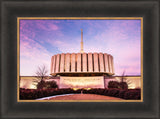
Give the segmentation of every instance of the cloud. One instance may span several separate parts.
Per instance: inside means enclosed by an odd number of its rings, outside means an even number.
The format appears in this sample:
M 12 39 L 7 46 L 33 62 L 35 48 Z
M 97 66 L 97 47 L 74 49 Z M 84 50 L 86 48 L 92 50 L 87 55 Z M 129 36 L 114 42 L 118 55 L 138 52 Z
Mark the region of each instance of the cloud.
M 38 29 L 46 31 L 54 31 L 59 29 L 59 27 L 54 23 L 49 22 L 42 20 L 37 20 L 37 22 L 35 22 L 37 26 Z
M 27 74 L 30 75 L 34 75 L 35 69 L 36 71 L 37 66 L 44 64 L 47 66 L 47 67 L 49 71 L 50 61 L 52 54 L 46 50 L 46 48 L 41 45 L 34 40 L 29 38 L 26 36 L 22 34 L 21 33 L 20 44 L 20 74 L 23 75 Z
M 49 29 L 52 30 L 58 30 L 58 26 L 54 24 L 48 24 Z
M 140 36 L 140 28 L 135 28 L 135 24 L 129 21 L 128 22 L 122 23 L 116 23 L 108 24 L 108 29 L 103 30 L 105 31 L 100 32 L 97 34 L 92 38 L 94 42 L 91 42 L 89 47 L 88 45 L 87 48 L 88 49 L 92 49 L 92 51 L 97 52 L 109 53 L 110 54 L 114 57 L 114 63 L 116 75 L 121 75 L 123 72 L 123 70 L 126 70 L 126 73 L 132 75 L 136 75 L 136 74 L 140 75 L 141 65 L 141 55 Z M 93 48 L 90 48 L 91 47 Z
M 60 52 L 65 53 L 71 53 L 75 52 L 75 53 L 80 51 L 80 42 L 77 42 L 80 41 L 79 37 L 77 41 L 76 38 L 75 37 L 74 42 L 67 42 L 70 40 L 71 41 L 69 38 L 67 41 L 67 38 L 63 38 L 61 39 L 55 39 L 57 40 L 53 39 L 55 40 L 51 39 L 48 39 L 45 41 L 51 44 L 52 44 L 53 47 L 57 47 Z

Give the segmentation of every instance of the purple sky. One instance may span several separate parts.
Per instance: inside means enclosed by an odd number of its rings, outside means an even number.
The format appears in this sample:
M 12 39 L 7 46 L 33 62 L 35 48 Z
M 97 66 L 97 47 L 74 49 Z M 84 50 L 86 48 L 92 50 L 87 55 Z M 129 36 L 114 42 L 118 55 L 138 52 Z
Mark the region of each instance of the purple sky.
M 121 75 L 125 69 L 125 75 L 141 75 L 141 20 L 31 20 L 27 20 L 20 20 L 20 76 L 31 76 L 35 74 L 37 67 L 43 64 L 47 66 L 48 70 L 48 75 L 50 70 L 51 56 L 60 53 L 73 53 L 73 52 L 77 53 L 80 51 L 81 33 L 81 29 L 83 29 L 83 33 L 84 49 L 85 52 L 99 52 L 111 54 L 114 58 L 115 75 Z

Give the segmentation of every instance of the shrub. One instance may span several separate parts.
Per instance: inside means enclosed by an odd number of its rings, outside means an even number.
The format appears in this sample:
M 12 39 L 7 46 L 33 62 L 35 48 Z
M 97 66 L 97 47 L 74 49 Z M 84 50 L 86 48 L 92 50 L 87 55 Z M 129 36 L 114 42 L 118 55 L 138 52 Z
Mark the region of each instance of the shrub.
M 109 89 L 107 94 L 109 95 L 107 96 L 111 96 L 118 97 L 119 91 L 120 90 L 114 89 Z
M 112 88 L 123 89 L 125 90 L 128 89 L 128 84 L 125 82 L 111 81 L 108 83 L 108 88 Z
M 58 86 L 56 82 L 54 81 L 49 81 L 45 82 L 45 88 L 48 88 L 46 89 L 51 88 L 58 88 Z
M 120 82 L 119 85 L 120 88 L 125 90 L 128 89 L 128 84 L 125 82 Z
M 108 90 L 106 88 L 104 91 L 104 95 L 108 96 Z
M 56 82 L 54 81 L 48 81 L 46 82 L 42 80 L 39 82 L 38 81 L 37 88 L 38 89 L 45 89 L 54 88 L 58 88 L 58 86 Z
M 136 100 L 141 99 L 141 90 L 139 89 L 130 89 L 126 90 L 118 89 L 114 88 L 116 89 L 89 89 L 91 90 L 82 89 L 74 90 L 69 88 L 65 89 L 61 89 L 51 88 L 49 89 L 20 89 L 20 99 L 24 100 L 25 98 L 25 100 L 34 99 L 45 97 L 57 95 L 75 93 L 73 94 L 80 93 L 81 93 L 81 91 L 86 94 L 94 94 L 110 96 L 121 98 L 129 100 Z
M 121 98 L 123 98 L 125 93 L 127 92 L 124 90 L 120 90 L 119 93 L 118 97 Z
M 45 86 L 45 81 L 41 80 L 41 81 L 37 83 L 37 89 L 43 89 Z
M 141 94 L 140 90 L 134 89 L 130 89 L 132 90 L 129 90 L 125 93 L 123 98 L 126 99 L 141 99 L 140 96 L 141 98 Z
M 108 88 L 119 88 L 119 82 L 117 81 L 109 81 L 108 86 Z

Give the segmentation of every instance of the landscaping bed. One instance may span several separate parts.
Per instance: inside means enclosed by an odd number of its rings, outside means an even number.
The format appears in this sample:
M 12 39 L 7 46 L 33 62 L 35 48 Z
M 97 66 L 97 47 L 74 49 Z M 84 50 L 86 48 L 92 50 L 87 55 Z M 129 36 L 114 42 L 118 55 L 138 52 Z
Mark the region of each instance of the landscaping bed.
M 129 89 L 125 90 L 113 88 L 109 89 L 89 89 L 91 90 L 82 89 L 74 90 L 70 88 L 66 88 L 68 89 L 20 89 L 20 100 L 29 100 L 41 98 L 51 96 L 66 94 L 77 94 L 81 93 L 86 94 L 96 94 L 100 95 L 109 96 L 120 98 L 128 100 L 140 100 L 141 98 L 141 90 L 139 89 Z

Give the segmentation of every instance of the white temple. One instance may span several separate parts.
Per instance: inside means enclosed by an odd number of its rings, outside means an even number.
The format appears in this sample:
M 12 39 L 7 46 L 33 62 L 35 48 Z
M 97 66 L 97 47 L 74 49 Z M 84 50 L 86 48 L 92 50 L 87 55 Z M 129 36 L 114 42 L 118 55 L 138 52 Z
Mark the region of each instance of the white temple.
M 92 87 L 93 85 L 93 81 L 91 81 L 92 77 L 91 79 L 92 76 L 94 80 L 97 76 L 101 76 L 101 82 L 103 83 L 101 86 L 97 87 L 97 85 L 94 86 L 94 88 L 96 87 L 97 88 L 104 87 L 104 79 L 103 76 L 109 76 L 114 75 L 114 69 L 113 56 L 109 54 L 105 53 L 85 53 L 83 49 L 83 30 L 81 30 L 81 48 L 80 53 L 67 53 L 57 54 L 51 57 L 51 69 L 50 74 L 54 76 L 60 75 L 60 85 L 64 83 L 64 78 L 67 78 L 65 81 L 68 81 L 69 84 L 67 88 L 70 87 L 75 87 L 79 87 L 79 86 L 81 82 L 79 81 L 83 79 L 82 78 L 87 80 L 90 76 L 90 82 L 91 80 L 89 87 Z M 69 79 L 70 79 L 74 77 L 74 82 L 72 79 L 72 81 L 66 80 L 68 79 L 67 77 L 71 77 Z M 82 83 L 80 87 L 87 87 L 86 86 L 86 85 Z M 77 85 L 75 86 L 75 85 L 73 86 L 72 82 L 77 83 Z M 75 78 L 76 76 L 78 79 Z M 63 82 L 61 81 L 63 80 Z M 63 85 L 62 87 L 64 87 Z M 63 76 L 63 79 L 62 78 Z M 76 81 L 77 79 L 77 82 Z
M 120 81 L 121 77 L 122 76 L 112 76 L 115 74 L 114 69 L 113 57 L 109 54 L 105 53 L 88 53 L 84 52 L 83 47 L 83 32 L 81 29 L 81 49 L 79 53 L 67 53 L 57 54 L 51 57 L 51 69 L 50 74 L 54 76 L 53 77 L 45 80 L 49 81 L 53 81 L 52 80 L 56 81 L 60 89 L 61 88 L 71 88 L 75 89 L 84 88 L 90 89 L 88 88 L 107 88 L 108 86 L 108 82 L 112 80 Z M 29 77 L 23 76 L 21 79 L 20 87 L 22 88 L 31 89 L 35 87 L 33 84 L 32 79 L 29 75 Z M 129 86 L 130 89 L 139 88 L 141 87 L 141 76 L 128 76 L 126 78 L 130 81 L 133 83 Z
M 51 62 L 51 75 L 58 75 L 58 74 L 63 76 L 64 74 L 65 76 L 68 74 L 75 73 L 73 74 L 78 73 L 76 74 L 82 73 L 88 75 L 85 73 L 94 73 L 103 74 L 112 75 L 114 74 L 114 70 L 113 57 L 112 55 L 105 53 L 85 53 L 83 50 L 83 32 L 81 29 L 81 48 L 80 53 L 67 53 L 57 54 L 53 56 L 52 55 Z

